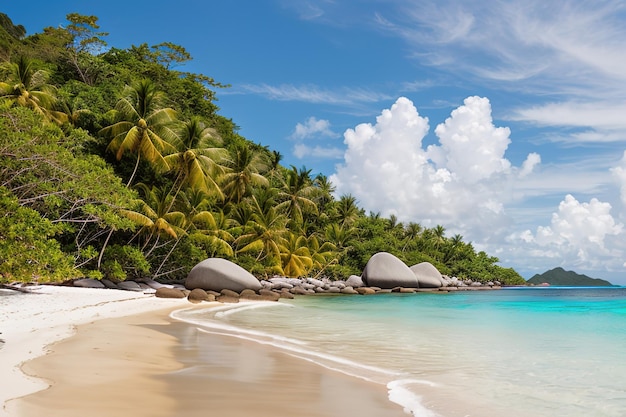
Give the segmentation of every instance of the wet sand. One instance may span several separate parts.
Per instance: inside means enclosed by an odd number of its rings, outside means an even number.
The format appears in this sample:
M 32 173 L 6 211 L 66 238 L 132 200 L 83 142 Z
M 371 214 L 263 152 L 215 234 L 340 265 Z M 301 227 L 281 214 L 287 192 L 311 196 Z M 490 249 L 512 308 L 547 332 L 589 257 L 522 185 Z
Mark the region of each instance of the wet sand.
M 75 335 L 52 346 L 50 354 L 28 362 L 22 367 L 26 373 L 43 378 L 51 384 L 51 388 L 8 402 L 7 407 L 8 415 L 24 417 L 123 416 L 181 416 L 190 417 L 212 415 L 274 417 L 324 417 L 352 415 L 363 417 L 400 417 L 408 415 L 400 407 L 388 400 L 386 387 L 361 380 L 330 370 L 270 347 L 231 337 L 200 332 L 193 326 L 169 319 L 170 309 L 119 318 L 99 320 L 79 327 Z

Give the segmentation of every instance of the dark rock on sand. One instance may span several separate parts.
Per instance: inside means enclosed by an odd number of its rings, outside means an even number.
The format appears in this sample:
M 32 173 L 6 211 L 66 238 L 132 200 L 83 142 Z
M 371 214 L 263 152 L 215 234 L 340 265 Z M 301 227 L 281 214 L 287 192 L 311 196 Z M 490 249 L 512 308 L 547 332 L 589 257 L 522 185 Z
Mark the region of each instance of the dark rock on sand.
M 260 290 L 259 291 L 259 296 L 260 296 L 262 300 L 269 301 L 276 301 L 280 298 L 280 294 L 271 290 L 266 289 L 262 289 Z
M 258 294 L 254 291 L 250 289 L 245 289 L 239 294 L 239 298 L 241 299 L 250 300 L 259 300 L 260 298 L 259 294 Z
M 151 279 L 146 279 L 142 280 L 142 282 L 150 287 L 150 288 L 157 289 L 164 287 L 172 288 L 174 287 L 173 285 L 163 284 Z
M 310 293 L 304 288 L 300 286 L 297 286 L 290 290 L 291 293 L 297 295 L 306 295 Z
M 406 264 L 392 254 L 385 252 L 379 252 L 372 256 L 368 262 L 363 272 L 362 277 L 363 283 L 367 286 L 376 286 L 385 289 L 390 289 L 395 287 L 418 288 L 418 281 L 416 276 Z
M 192 302 L 193 303 L 200 303 L 200 302 L 208 300 L 209 296 L 206 291 L 200 288 L 196 288 L 191 291 L 187 297 L 188 301 Z
M 296 297 L 288 290 L 283 290 L 279 292 L 279 294 L 280 298 L 289 299 L 293 299 Z
M 144 291 L 144 290 L 137 282 L 131 281 L 123 281 L 117 284 L 120 289 L 132 291 Z
M 199 263 L 191 269 L 185 281 L 185 287 L 189 289 L 201 288 L 205 290 L 211 290 L 220 291 L 223 289 L 228 289 L 238 293 L 245 289 L 259 290 L 262 286 L 258 279 L 241 267 L 227 260 L 219 258 L 209 258 Z
M 182 290 L 174 288 L 169 288 L 164 287 L 157 289 L 155 292 L 155 296 L 161 298 L 185 298 L 186 296 L 184 292 Z
M 223 303 L 239 303 L 240 300 L 239 297 L 235 297 L 223 295 L 219 295 L 221 296 L 216 297 L 216 301 Z
M 101 282 L 95 279 L 85 278 L 83 279 L 74 280 L 73 285 L 77 287 L 90 288 L 105 288 L 105 285 Z
M 410 269 L 415 275 L 417 279 L 420 288 L 438 288 L 442 286 L 443 282 L 442 276 L 435 266 L 428 262 L 424 262 L 411 266 Z
M 101 279 L 100 281 L 106 288 L 113 289 L 119 289 L 119 288 L 116 283 L 108 279 Z
M 239 292 L 234 291 L 229 289 L 223 289 L 220 291 L 220 295 L 223 296 L 231 297 L 235 298 L 239 298 L 240 296 Z

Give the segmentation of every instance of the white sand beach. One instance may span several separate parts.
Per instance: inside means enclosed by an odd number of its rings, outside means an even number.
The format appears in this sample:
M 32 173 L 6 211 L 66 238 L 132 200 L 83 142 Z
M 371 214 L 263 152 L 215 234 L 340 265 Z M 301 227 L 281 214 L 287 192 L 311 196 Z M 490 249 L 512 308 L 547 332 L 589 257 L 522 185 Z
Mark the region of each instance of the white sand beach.
M 331 417 L 352 414 L 368 417 L 399 417 L 406 415 L 402 408 L 389 401 L 385 387 L 347 376 L 255 343 L 216 335 L 205 348 L 213 353 L 222 352 L 223 361 L 204 372 L 194 374 L 194 357 L 180 341 L 196 328 L 169 318 L 172 311 L 195 306 L 184 299 L 162 299 L 140 293 L 112 290 L 43 286 L 32 289 L 34 294 L 0 294 L 0 336 L 5 342 L 0 351 L 0 372 L 3 376 L 0 391 L 0 415 L 9 417 L 70 416 L 169 416 L 173 415 L 204 416 L 207 410 L 232 417 L 257 416 L 284 416 Z M 257 381 L 258 368 L 250 367 L 251 362 L 263 367 L 265 376 L 262 382 Z
M 0 290 L 0 338 L 5 342 L 0 350 L 0 373 L 2 377 L 0 393 L 0 416 L 8 416 L 5 406 L 7 401 L 47 388 L 49 384 L 41 379 L 28 376 L 22 372 L 21 365 L 27 361 L 45 354 L 49 351 L 48 346 L 74 334 L 76 326 L 102 319 L 129 316 L 145 312 L 189 306 L 187 300 L 157 299 L 153 296 L 137 292 L 42 285 L 28 287 L 32 294 L 23 294 L 8 290 Z

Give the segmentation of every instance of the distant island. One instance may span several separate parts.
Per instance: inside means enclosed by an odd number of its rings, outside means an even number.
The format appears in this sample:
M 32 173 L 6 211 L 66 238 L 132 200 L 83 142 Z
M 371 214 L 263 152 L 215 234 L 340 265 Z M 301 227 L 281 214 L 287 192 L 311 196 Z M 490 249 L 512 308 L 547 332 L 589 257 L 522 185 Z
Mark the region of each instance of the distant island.
M 536 274 L 526 282 L 531 285 L 538 285 L 547 284 L 557 286 L 612 286 L 614 285 L 605 280 L 594 278 L 584 275 L 579 274 L 573 271 L 565 271 L 562 267 L 558 267 L 540 274 Z

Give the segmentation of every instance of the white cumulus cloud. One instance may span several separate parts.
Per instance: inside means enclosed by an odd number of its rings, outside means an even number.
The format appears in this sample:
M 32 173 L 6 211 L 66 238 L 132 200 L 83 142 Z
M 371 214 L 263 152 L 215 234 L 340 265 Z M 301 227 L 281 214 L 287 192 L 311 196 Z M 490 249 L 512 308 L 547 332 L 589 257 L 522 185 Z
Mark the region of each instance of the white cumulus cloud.
M 445 168 L 462 178 L 464 182 L 474 183 L 498 173 L 508 173 L 511 166 L 510 162 L 504 158 L 504 153 L 510 143 L 510 132 L 509 128 L 495 127 L 492 122 L 490 101 L 486 98 L 476 97 L 469 97 L 464 101 L 464 105 L 453 111 L 451 115 L 444 123 L 437 126 L 435 132 L 439 139 L 441 146 L 432 145 L 428 149 L 428 154 L 438 167 Z
M 472 237 L 486 237 L 505 228 L 508 222 L 504 206 L 511 194 L 507 185 L 518 172 L 528 175 L 540 160 L 539 155 L 531 154 L 521 169 L 512 166 L 504 154 L 510 142 L 510 129 L 495 126 L 492 119 L 490 102 L 487 98 L 470 97 L 444 122 L 434 129 L 440 143 L 424 148 L 422 141 L 429 131 L 428 119 L 420 115 L 410 99 L 401 97 L 388 109 L 383 110 L 374 124 L 364 123 L 344 132 L 345 153 L 344 161 L 330 178 L 337 187 L 337 194 L 353 194 L 365 209 L 385 215 L 396 214 L 401 221 L 417 221 L 427 226 L 441 224 Z
M 611 169 L 611 171 L 619 185 L 620 189 L 621 201 L 625 209 L 626 207 L 626 152 L 625 150 L 619 165 Z
M 303 123 L 297 123 L 293 133 L 292 133 L 291 137 L 295 139 L 304 139 L 316 136 L 338 137 L 338 134 L 332 131 L 330 123 L 328 120 L 319 120 L 312 116 Z
M 534 235 L 530 229 L 510 237 L 511 242 L 525 245 L 524 249 L 527 254 L 529 262 L 541 262 L 540 258 L 559 258 L 558 263 L 569 265 L 580 265 L 587 268 L 611 269 L 620 267 L 619 263 L 624 250 L 624 244 L 619 244 L 623 239 L 624 225 L 616 221 L 611 212 L 612 206 L 593 197 L 589 202 L 580 202 L 569 193 L 560 203 L 557 211 L 552 214 L 550 225 L 546 226 L 538 226 Z

